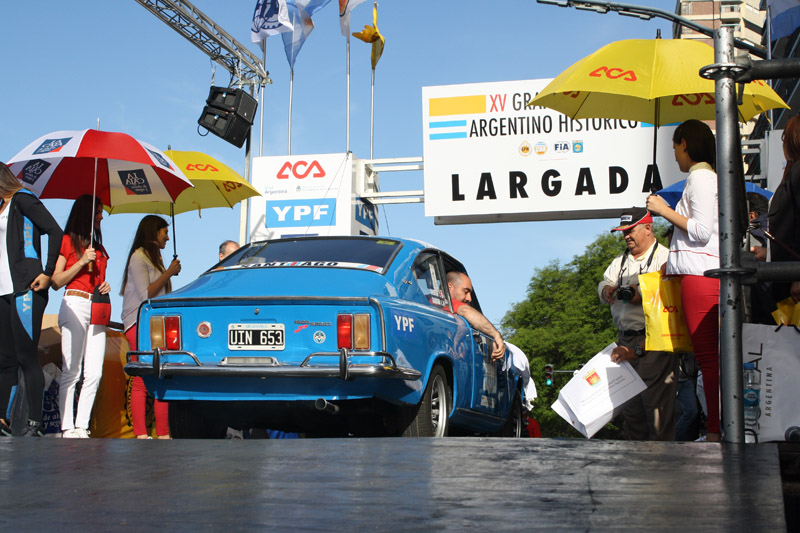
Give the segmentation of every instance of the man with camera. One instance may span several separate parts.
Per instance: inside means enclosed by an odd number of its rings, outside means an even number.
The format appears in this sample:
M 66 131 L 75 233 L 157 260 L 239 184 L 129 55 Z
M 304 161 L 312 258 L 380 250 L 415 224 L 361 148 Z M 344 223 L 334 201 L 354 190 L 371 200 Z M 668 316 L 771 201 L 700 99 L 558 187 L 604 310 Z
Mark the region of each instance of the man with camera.
M 612 353 L 612 360 L 617 362 L 627 360 L 631 363 L 648 388 L 628 403 L 623 412 L 624 425 L 628 438 L 632 440 L 675 440 L 674 406 L 677 389 L 677 359 L 674 353 L 645 351 L 645 321 L 638 281 L 638 275 L 660 270 L 668 258 L 668 248 L 658 243 L 653 232 L 651 214 L 644 208 L 632 208 L 622 212 L 619 225 L 610 231 L 622 231 L 627 248 L 625 252 L 615 258 L 605 271 L 604 278 L 598 285 L 598 291 L 601 301 L 610 304 L 613 321 L 618 331 L 617 347 Z

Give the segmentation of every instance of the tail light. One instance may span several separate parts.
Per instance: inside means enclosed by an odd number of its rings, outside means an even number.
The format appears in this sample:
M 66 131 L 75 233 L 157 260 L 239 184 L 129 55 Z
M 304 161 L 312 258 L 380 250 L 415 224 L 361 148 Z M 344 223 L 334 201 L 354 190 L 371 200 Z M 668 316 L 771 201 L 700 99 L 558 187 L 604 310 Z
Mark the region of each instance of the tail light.
M 179 316 L 152 316 L 150 319 L 150 329 L 151 349 L 157 348 L 169 350 L 181 350 L 181 322 Z
M 338 315 L 337 322 L 337 333 L 338 347 L 339 349 L 343 348 L 352 349 L 352 335 L 353 315 Z
M 370 347 L 370 318 L 369 314 L 342 314 L 337 316 L 337 332 L 338 348 L 343 348 L 359 350 L 368 350 Z

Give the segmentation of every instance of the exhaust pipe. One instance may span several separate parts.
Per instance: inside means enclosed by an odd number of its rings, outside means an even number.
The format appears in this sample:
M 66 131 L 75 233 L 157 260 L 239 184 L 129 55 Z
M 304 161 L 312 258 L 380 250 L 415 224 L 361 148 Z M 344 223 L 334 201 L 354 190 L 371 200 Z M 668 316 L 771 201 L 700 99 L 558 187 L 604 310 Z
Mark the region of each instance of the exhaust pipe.
M 327 401 L 323 398 L 318 398 L 315 402 L 315 407 L 317 410 L 325 412 L 331 414 L 337 414 L 339 411 L 339 406 L 336 405 Z

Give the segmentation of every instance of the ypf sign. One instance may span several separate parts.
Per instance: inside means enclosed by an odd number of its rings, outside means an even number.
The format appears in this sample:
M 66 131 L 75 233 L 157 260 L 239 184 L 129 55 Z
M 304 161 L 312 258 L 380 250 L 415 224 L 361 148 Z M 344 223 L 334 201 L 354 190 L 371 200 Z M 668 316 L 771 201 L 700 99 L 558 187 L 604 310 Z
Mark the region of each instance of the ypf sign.
M 354 196 L 355 173 L 352 154 L 319 154 L 315 155 L 260 157 L 253 160 L 253 186 L 263 194 L 261 198 L 251 200 L 250 239 L 256 240 L 305 235 L 376 235 L 378 229 L 374 206 Z
M 674 159 L 671 141 L 674 126 L 662 126 L 658 132 L 657 166 L 653 165 L 654 127 L 633 121 L 610 119 L 572 119 L 555 111 L 526 105 L 550 80 L 522 81 L 427 87 L 422 88 L 425 215 L 436 217 L 437 224 L 504 221 L 618 217 L 621 210 L 635 205 L 642 206 L 651 189 L 664 187 L 682 179 Z M 635 74 L 610 67 L 595 74 L 623 79 Z

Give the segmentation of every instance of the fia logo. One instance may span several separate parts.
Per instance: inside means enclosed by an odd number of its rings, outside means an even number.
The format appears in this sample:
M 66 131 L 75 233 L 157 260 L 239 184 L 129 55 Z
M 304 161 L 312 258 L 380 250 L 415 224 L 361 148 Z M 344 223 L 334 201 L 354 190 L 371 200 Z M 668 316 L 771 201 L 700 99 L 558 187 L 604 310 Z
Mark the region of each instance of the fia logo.
M 69 138 L 47 139 L 35 150 L 33 151 L 33 155 L 57 152 L 61 150 L 61 148 L 67 144 L 72 138 L 70 136 Z
M 563 154 L 564 153 L 569 153 L 570 151 L 570 143 L 568 142 L 555 142 L 553 145 L 553 149 L 555 153 Z

